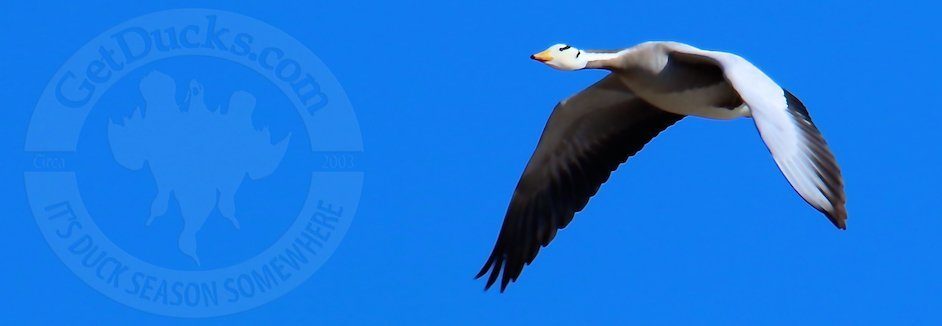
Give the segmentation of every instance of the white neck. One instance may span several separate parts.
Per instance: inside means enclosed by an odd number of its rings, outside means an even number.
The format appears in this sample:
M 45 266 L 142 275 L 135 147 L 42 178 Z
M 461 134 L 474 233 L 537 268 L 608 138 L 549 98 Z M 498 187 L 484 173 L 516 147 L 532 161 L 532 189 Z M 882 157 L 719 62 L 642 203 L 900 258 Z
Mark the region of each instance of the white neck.
M 612 60 L 617 58 L 624 54 L 625 50 L 615 52 L 596 52 L 582 51 L 580 58 L 587 61 L 586 68 L 593 69 L 606 69 L 612 67 Z

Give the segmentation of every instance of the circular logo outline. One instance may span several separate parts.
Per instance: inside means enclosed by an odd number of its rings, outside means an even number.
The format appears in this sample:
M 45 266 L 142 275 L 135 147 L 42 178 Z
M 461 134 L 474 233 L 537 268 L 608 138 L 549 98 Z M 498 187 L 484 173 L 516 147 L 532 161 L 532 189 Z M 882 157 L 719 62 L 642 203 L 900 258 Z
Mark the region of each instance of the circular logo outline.
M 121 23 L 90 40 L 60 67 L 38 101 L 27 132 L 25 151 L 33 154 L 35 171 L 24 172 L 29 203 L 41 231 L 52 249 L 67 266 L 88 285 L 115 301 L 146 312 L 179 317 L 211 317 L 244 311 L 274 300 L 304 282 L 326 261 L 342 240 L 356 212 L 362 189 L 363 173 L 350 168 L 350 154 L 362 152 L 362 137 L 351 105 L 339 83 L 323 63 L 296 39 L 272 26 L 245 15 L 211 9 L 176 9 L 150 13 Z M 246 66 L 270 80 L 293 102 L 309 135 L 312 153 L 321 153 L 326 161 L 349 168 L 341 171 L 312 172 L 309 193 L 298 217 L 281 237 L 263 252 L 238 264 L 211 270 L 191 271 L 171 270 L 142 261 L 118 247 L 97 227 L 83 204 L 74 171 L 64 169 L 68 164 L 55 153 L 74 152 L 86 117 L 102 93 L 128 73 L 148 63 L 167 58 L 188 55 L 212 56 Z M 162 48 L 148 40 L 148 34 L 163 31 L 176 37 L 176 45 Z M 317 185 L 331 185 L 328 190 Z

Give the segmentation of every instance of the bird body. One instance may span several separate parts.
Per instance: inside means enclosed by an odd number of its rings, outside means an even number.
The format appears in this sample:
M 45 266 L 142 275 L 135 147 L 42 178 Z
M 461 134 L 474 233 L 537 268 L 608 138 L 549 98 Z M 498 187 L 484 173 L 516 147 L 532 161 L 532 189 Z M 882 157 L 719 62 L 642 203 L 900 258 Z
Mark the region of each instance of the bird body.
M 722 82 L 707 86 L 682 90 L 668 93 L 654 90 L 650 86 L 629 77 L 621 77 L 622 82 L 628 87 L 635 90 L 638 97 L 664 111 L 687 116 L 694 116 L 713 119 L 727 120 L 750 116 L 749 107 L 741 101 L 736 93 L 728 83 Z
M 604 69 L 612 73 L 590 87 L 560 102 L 552 112 L 537 146 L 518 183 L 493 250 L 477 277 L 490 273 L 486 287 L 491 287 L 501 274 L 501 291 L 519 276 L 524 266 L 532 262 L 541 247 L 547 246 L 559 230 L 568 225 L 576 212 L 581 211 L 613 171 L 658 134 L 688 115 L 723 120 L 751 117 L 780 170 L 799 195 L 841 229 L 845 229 L 846 213 L 842 178 L 835 159 L 803 104 L 794 96 L 745 59 L 730 53 L 703 50 L 678 42 L 647 42 L 627 49 L 616 51 L 584 51 L 559 43 L 530 57 L 560 70 Z
M 672 42 L 646 42 L 625 51 L 619 51 L 614 59 L 609 61 L 608 65 L 630 90 L 640 98 L 660 109 L 677 114 L 725 120 L 749 116 L 748 106 L 744 104 L 736 91 L 726 79 L 723 70 L 710 63 L 703 63 L 682 57 L 675 49 L 693 50 L 688 45 Z

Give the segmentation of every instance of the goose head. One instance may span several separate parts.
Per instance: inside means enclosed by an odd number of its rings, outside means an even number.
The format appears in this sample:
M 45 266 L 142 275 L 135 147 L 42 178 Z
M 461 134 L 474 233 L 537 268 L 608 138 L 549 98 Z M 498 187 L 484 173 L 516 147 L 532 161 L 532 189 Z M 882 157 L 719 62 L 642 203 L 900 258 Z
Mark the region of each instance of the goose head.
M 533 55 L 530 58 L 541 62 L 553 68 L 566 71 L 577 70 L 585 68 L 588 62 L 584 56 L 582 51 L 574 47 L 564 44 L 555 44 L 543 51 Z

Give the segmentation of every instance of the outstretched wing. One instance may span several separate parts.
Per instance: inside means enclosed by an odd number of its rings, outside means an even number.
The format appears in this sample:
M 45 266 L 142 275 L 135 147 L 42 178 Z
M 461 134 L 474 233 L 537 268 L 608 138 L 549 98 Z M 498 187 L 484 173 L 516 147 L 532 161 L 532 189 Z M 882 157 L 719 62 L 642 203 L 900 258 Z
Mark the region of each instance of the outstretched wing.
M 793 95 L 779 86 L 759 69 L 741 57 L 727 53 L 701 50 L 681 44 L 671 44 L 670 49 L 681 59 L 702 62 L 711 62 L 723 68 L 725 77 L 748 106 L 761 137 L 769 149 L 776 163 L 796 192 L 811 205 L 826 215 L 835 226 L 845 230 L 847 214 L 845 206 L 846 201 L 841 173 L 834 156 L 802 103 Z
M 558 230 L 564 228 L 571 220 L 574 214 L 584 208 L 588 201 L 616 168 L 634 154 L 659 133 L 683 117 L 658 109 L 638 98 L 615 77 L 610 75 L 583 91 L 559 103 L 554 109 L 547 123 L 537 147 L 519 181 L 514 193 L 493 251 L 477 277 L 490 273 L 486 288 L 493 286 L 502 271 L 501 292 L 505 289 L 508 283 L 517 279 L 525 265 L 532 262 L 541 247 L 549 244 Z

